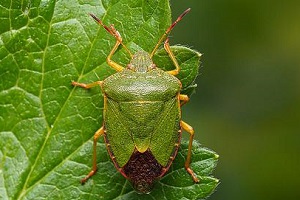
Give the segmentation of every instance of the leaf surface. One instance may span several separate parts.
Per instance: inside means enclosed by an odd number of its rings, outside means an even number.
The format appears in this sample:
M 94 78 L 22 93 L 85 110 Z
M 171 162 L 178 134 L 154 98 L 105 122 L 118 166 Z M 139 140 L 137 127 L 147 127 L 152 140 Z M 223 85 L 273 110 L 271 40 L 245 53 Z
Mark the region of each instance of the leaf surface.
M 210 176 L 212 170 L 215 166 L 217 158 L 216 154 L 197 145 L 194 149 L 192 166 L 202 180 L 200 184 L 193 184 L 189 175 L 185 172 L 183 163 L 186 152 L 186 144 L 182 147 L 169 174 L 159 181 L 151 194 L 145 197 L 135 193 L 127 180 L 116 171 L 107 153 L 102 138 L 98 144 L 98 173 L 83 186 L 78 181 L 91 170 L 92 138 L 95 131 L 102 126 L 103 99 L 100 88 L 85 90 L 72 87 L 71 81 L 92 82 L 103 79 L 116 72 L 106 64 L 106 58 L 115 43 L 115 39 L 89 17 L 88 13 L 93 13 L 103 20 L 106 25 L 113 24 L 123 37 L 124 44 L 133 52 L 141 49 L 150 52 L 171 22 L 169 1 L 118 0 L 90 1 L 76 1 L 72 0 L 62 1 L 5 1 L 0 2 L 1 21 L 0 35 L 0 199 L 122 199 L 141 198 L 158 199 L 162 196 L 166 199 L 171 199 L 175 196 L 185 199 L 193 199 L 204 198 L 214 190 L 218 181 Z M 183 82 L 183 93 L 190 94 L 195 87 L 194 82 L 198 71 L 200 54 L 185 47 L 172 47 L 182 69 L 178 77 Z M 172 68 L 172 63 L 163 50 L 159 50 L 154 58 L 155 63 L 160 67 L 165 69 Z M 130 59 L 124 48 L 120 48 L 112 58 L 125 67 Z

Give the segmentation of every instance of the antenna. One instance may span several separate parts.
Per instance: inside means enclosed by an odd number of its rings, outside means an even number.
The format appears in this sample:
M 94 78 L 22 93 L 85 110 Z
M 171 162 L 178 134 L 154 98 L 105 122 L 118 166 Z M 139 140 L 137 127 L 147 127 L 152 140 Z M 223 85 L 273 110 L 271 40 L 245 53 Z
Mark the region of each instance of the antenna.
M 120 43 L 130 55 L 132 59 L 132 57 L 133 57 L 131 53 L 127 47 L 123 44 L 121 35 L 120 34 L 114 27 L 114 25 L 110 25 L 110 27 L 107 26 L 103 24 L 103 22 L 98 18 L 94 15 L 90 13 L 89 15 L 99 24 L 103 27 L 104 27 L 104 29 L 117 39 Z
M 167 36 L 179 21 L 192 9 L 189 8 L 185 10 L 171 25 L 166 31 L 160 39 L 151 53 L 150 56 L 152 58 L 154 54 L 157 50 L 159 46 L 162 42 Z

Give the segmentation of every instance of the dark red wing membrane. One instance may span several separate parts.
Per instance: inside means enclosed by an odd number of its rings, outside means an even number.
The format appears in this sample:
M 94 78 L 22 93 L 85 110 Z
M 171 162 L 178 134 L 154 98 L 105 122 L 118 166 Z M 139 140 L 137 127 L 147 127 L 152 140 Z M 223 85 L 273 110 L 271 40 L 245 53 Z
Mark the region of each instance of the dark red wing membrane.
M 160 177 L 163 172 L 164 174 L 163 166 L 159 164 L 152 154 L 150 150 L 149 149 L 143 153 L 141 153 L 137 151 L 134 152 L 131 157 L 127 164 L 123 167 L 123 171 L 124 173 L 132 183 L 135 189 L 139 192 L 144 193 L 148 193 L 151 191 L 153 184 L 154 183 L 156 179 Z

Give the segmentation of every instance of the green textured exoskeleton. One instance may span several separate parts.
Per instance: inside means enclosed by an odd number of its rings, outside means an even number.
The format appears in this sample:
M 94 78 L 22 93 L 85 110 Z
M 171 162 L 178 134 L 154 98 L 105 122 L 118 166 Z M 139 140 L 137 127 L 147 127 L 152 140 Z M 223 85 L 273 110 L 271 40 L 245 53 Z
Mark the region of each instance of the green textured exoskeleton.
M 180 68 L 171 50 L 167 38 L 164 43 L 164 47 L 177 69 L 169 71 L 164 71 L 158 68 L 152 61 L 152 57 L 161 43 L 176 24 L 191 9 L 187 9 L 167 30 L 161 38 L 154 49 L 150 54 L 143 51 L 135 53 L 132 57 L 131 63 L 124 68 L 110 59 L 120 44 L 132 55 L 122 42 L 122 38 L 118 32 L 112 25 L 108 27 L 103 24 L 104 23 L 93 15 L 90 15 L 111 34 L 116 38 L 116 43 L 107 58 L 108 64 L 118 72 L 103 80 L 88 84 L 72 82 L 73 86 L 79 86 L 87 89 L 96 86 L 100 86 L 104 95 L 104 115 L 103 126 L 95 133 L 94 138 L 93 167 L 92 171 L 80 182 L 84 183 L 89 178 L 96 173 L 97 168 L 96 157 L 96 146 L 98 138 L 102 135 L 104 136 L 106 145 L 111 158 L 116 168 L 121 172 L 123 176 L 130 180 L 137 192 L 146 193 L 150 192 L 154 181 L 161 177 L 167 172 L 177 153 L 180 144 L 181 134 L 181 129 L 186 130 L 190 135 L 188 155 L 185 163 L 185 167 L 195 182 L 199 182 L 198 178 L 194 174 L 190 167 L 192 143 L 194 134 L 193 128 L 181 120 L 181 106 L 189 100 L 187 95 L 180 94 L 181 86 L 180 80 L 175 77 L 179 72 Z

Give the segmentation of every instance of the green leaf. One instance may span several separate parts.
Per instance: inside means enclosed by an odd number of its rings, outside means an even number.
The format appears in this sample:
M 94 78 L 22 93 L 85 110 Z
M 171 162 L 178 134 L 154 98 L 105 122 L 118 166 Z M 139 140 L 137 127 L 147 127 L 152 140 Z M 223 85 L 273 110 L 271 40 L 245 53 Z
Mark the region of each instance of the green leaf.
M 103 79 L 116 72 L 106 64 L 106 59 L 116 40 L 89 17 L 87 13 L 93 13 L 103 20 L 106 25 L 113 24 L 123 37 L 124 43 L 133 53 L 140 49 L 150 52 L 171 22 L 169 2 L 165 0 L 157 1 L 128 0 L 94 1 L 83 0 L 79 1 L 70 0 L 62 1 L 4 1 L 0 2 L 1 23 L 0 33 L 0 199 L 130 199 L 134 198 L 153 199 L 174 199 L 175 194 L 177 199 L 195 199 L 204 198 L 211 194 L 219 182 L 210 176 L 217 159 L 216 154 L 195 144 L 191 166 L 202 182 L 195 185 L 184 168 L 184 160 L 186 156 L 186 146 L 184 142 L 168 174 L 159 181 L 150 195 L 137 195 L 128 182 L 114 167 L 105 149 L 105 145 L 101 139 L 98 144 L 98 173 L 83 186 L 79 181 L 91 170 L 92 136 L 102 124 L 103 98 L 99 87 L 90 90 L 76 89 L 71 85 L 71 81 L 92 82 Z M 183 71 L 177 76 L 183 82 L 183 93 L 190 94 L 194 87 L 194 81 L 197 75 L 200 54 L 185 47 L 171 47 Z M 160 68 L 172 68 L 172 63 L 163 50 L 159 50 L 154 60 Z M 130 59 L 124 48 L 120 48 L 112 58 L 117 62 L 125 66 Z
M 200 64 L 200 60 L 201 54 L 186 47 L 180 46 L 172 46 L 171 49 L 176 58 L 178 63 L 180 67 L 180 71 L 178 75 L 177 76 L 180 80 L 182 84 L 182 89 L 181 93 L 184 94 L 190 95 L 194 92 L 197 85 L 195 84 L 195 80 L 198 75 L 199 68 Z M 153 59 L 157 66 L 163 69 L 167 70 L 171 70 L 174 68 L 174 64 L 170 61 L 170 59 L 167 53 L 164 49 L 160 49 L 153 58 Z

